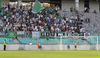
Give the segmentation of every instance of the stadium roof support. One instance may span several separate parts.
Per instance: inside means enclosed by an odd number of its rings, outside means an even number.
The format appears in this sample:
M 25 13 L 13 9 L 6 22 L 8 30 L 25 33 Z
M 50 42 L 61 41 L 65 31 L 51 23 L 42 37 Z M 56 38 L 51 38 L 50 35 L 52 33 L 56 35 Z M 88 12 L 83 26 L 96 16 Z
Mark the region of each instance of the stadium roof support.
M 22 0 L 18 0 L 17 3 L 18 1 L 17 5 L 18 3 L 18 7 L 19 9 L 22 3 Z
M 75 4 L 76 10 L 79 10 L 79 0 L 75 0 Z

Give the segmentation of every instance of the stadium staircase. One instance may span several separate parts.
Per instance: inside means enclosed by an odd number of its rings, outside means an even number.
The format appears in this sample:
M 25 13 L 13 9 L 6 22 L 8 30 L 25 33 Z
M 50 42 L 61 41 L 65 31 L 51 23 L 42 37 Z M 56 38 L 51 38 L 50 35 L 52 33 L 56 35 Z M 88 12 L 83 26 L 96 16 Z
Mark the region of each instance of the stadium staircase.
M 15 39 L 14 38 L 14 42 L 18 44 L 20 43 L 19 40 Z
M 100 12 L 96 14 L 92 12 L 90 13 L 79 12 L 79 14 L 83 14 L 83 18 L 82 16 L 83 20 L 83 26 L 87 31 L 88 29 L 88 33 L 89 31 L 92 35 L 93 33 L 93 36 L 97 36 L 95 34 L 96 32 L 99 37 L 100 31 Z M 72 15 L 75 16 L 76 15 L 75 12 L 66 11 L 68 12 L 66 12 L 60 11 L 57 12 L 61 15 L 62 18 L 65 14 L 66 13 L 69 19 Z M 85 20 L 86 18 L 90 18 L 90 23 L 86 23 Z
M 1 23 L 3 26 L 3 21 L 1 19 L 0 21 L 0 32 L 2 32 L 2 28 Z
M 88 30 L 90 33 L 95 34 L 92 32 L 94 30 L 99 36 L 100 32 L 100 13 L 94 14 L 96 13 L 84 13 L 83 19 L 90 18 L 90 23 L 83 22 L 83 27 L 87 28 L 85 29 Z M 94 35 L 94 36 L 95 36 L 96 35 Z

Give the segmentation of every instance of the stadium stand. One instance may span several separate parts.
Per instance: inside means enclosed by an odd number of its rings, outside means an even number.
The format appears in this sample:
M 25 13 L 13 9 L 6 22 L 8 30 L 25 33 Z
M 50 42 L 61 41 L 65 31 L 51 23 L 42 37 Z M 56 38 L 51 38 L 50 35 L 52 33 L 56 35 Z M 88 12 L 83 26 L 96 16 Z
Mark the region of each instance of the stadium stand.
M 33 31 L 43 31 L 41 32 L 47 31 L 54 32 L 58 31 L 61 32 L 65 31 L 64 32 L 68 31 L 68 36 L 73 36 L 73 34 L 77 33 L 77 36 L 84 36 L 79 34 L 83 33 L 87 31 L 82 30 L 84 29 L 91 33 L 91 36 L 98 36 L 99 34 L 99 44 L 100 42 L 100 31 L 99 29 L 100 25 L 99 27 L 100 22 L 99 22 L 100 17 L 100 13 L 94 14 L 96 13 L 90 13 L 78 12 L 80 13 L 66 11 L 66 12 L 59 11 L 57 12 L 54 8 L 54 11 L 53 12 L 49 12 L 48 8 L 46 8 L 42 11 L 38 12 L 40 13 L 34 14 L 33 13 L 32 14 L 31 9 L 30 9 L 23 7 L 21 9 L 15 8 L 14 7 L 10 9 L 9 10 L 6 6 L 6 8 L 2 8 L 0 11 L 1 15 L 0 13 L 0 27 L 1 27 L 0 31 L 2 31 L 7 34 L 8 31 L 14 32 L 12 31 L 26 31 L 24 32 L 28 31 L 32 32 Z M 28 38 L 18 38 L 18 41 L 23 44 L 27 44 L 31 43 L 36 44 L 39 42 L 42 44 L 56 44 L 60 42 L 60 40 L 58 39 L 53 39 L 55 38 L 48 39 L 50 40 L 43 38 L 44 39 L 39 38 L 37 39 L 30 39 L 30 37 Z M 74 44 L 76 42 L 82 44 L 84 44 L 88 42 L 92 43 L 96 43 L 96 39 L 90 40 L 92 39 L 87 39 L 87 42 L 86 42 L 81 39 L 78 40 L 78 41 L 72 38 L 68 39 L 62 39 L 63 43 L 68 44 Z M 1 37 L 0 39 L 0 43 L 4 43 L 2 42 L 6 39 L 8 41 L 6 42 L 12 44 L 16 43 L 12 40 L 12 38 L 5 38 Z M 28 35 L 30 35 L 29 33 Z

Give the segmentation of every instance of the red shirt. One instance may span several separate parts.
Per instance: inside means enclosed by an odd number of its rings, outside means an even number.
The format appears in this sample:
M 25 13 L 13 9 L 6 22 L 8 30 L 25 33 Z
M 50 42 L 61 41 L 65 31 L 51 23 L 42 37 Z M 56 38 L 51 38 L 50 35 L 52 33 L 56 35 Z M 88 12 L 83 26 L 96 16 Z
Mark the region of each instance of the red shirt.
M 40 47 L 40 43 L 38 43 L 38 47 Z

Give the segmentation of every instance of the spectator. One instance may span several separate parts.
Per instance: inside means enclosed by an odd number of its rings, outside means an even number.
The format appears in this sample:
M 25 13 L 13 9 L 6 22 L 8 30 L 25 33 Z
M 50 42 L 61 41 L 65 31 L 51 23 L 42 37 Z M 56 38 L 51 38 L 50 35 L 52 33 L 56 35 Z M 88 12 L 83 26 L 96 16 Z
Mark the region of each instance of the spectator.
M 86 18 L 85 21 L 88 23 L 90 23 L 90 18 Z
M 29 32 L 34 31 L 48 31 L 52 32 L 52 36 L 53 35 L 55 34 L 53 32 L 57 31 L 61 32 L 63 31 L 67 31 L 69 32 L 69 36 L 73 35 L 72 34 L 72 32 L 80 33 L 79 32 L 82 27 L 82 23 L 80 28 L 79 24 L 80 26 L 80 19 L 81 19 L 83 15 L 79 14 L 75 15 L 73 15 L 70 17 L 67 16 L 67 14 L 66 12 L 62 18 L 56 11 L 52 11 L 55 13 L 51 14 L 53 13 L 49 13 L 48 9 L 47 11 L 48 8 L 46 8 L 38 13 L 36 14 L 31 13 L 31 9 L 28 9 L 28 7 L 21 6 L 21 8 L 19 9 L 14 5 L 13 4 L 12 9 L 8 9 L 12 7 L 9 5 L 9 7 L 2 9 L 1 8 L 1 13 L 0 20 L 1 18 L 4 22 L 4 26 L 2 26 L 3 28 L 3 32 L 6 32 L 7 30 L 12 31 L 31 31 Z M 73 7 L 71 7 L 71 12 L 73 12 Z
M 93 13 L 97 14 L 95 13 L 97 13 L 95 9 Z
M 42 47 L 38 41 L 38 47 L 39 49 L 42 48 Z
M 87 7 L 85 7 L 84 12 L 87 12 Z
M 89 13 L 90 9 L 89 7 L 87 10 L 87 13 Z
M 71 7 L 70 10 L 70 12 L 73 12 L 73 7 Z

